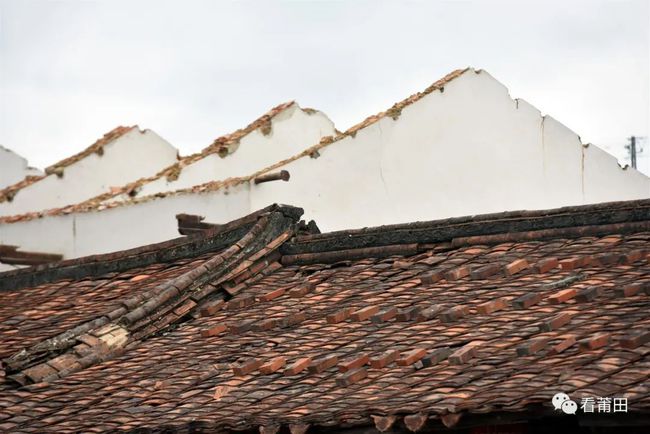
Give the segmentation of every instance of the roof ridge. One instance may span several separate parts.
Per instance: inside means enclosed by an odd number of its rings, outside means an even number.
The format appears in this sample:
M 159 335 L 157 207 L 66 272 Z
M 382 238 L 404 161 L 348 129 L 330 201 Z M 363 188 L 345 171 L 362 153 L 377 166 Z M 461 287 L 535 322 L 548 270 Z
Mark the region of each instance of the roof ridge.
M 650 199 L 635 200 L 563 207 L 548 210 L 514 211 L 457 217 L 421 222 L 416 222 L 298 236 L 286 242 L 281 249 L 284 264 L 333 258 L 349 255 L 363 255 L 376 257 L 406 248 L 417 249 L 416 245 L 449 243 L 449 248 L 460 245 L 463 240 L 484 243 L 513 241 L 516 236 L 525 237 L 529 240 L 565 237 L 569 238 L 605 232 L 627 233 L 650 230 Z M 64 278 L 76 278 L 127 269 L 132 267 L 151 263 L 155 261 L 197 256 L 219 245 L 224 246 L 249 227 L 252 221 L 266 213 L 279 211 L 297 221 L 303 213 L 302 209 L 291 206 L 274 204 L 216 228 L 208 229 L 203 233 L 127 250 L 62 261 L 0 273 L 0 290 L 14 289 Z M 339 255 L 321 255 L 337 251 Z M 488 238 L 500 234 L 501 238 Z
M 237 292 L 242 287 L 237 285 L 239 276 L 263 273 L 268 266 L 277 269 L 279 256 L 276 251 L 283 242 L 295 233 L 295 220 L 283 214 L 279 208 L 271 212 L 258 215 L 254 223 L 239 240 L 192 270 L 158 285 L 153 289 L 122 300 L 119 307 L 21 351 L 2 361 L 7 377 L 21 385 L 53 381 L 112 357 L 172 325 L 182 321 L 192 311 L 201 307 L 202 302 L 222 299 Z
M 272 108 L 243 128 L 238 129 L 231 133 L 220 136 L 207 146 L 200 151 L 180 158 L 178 162 L 164 168 L 154 175 L 138 179 L 123 186 L 111 192 L 100 195 L 83 202 L 82 203 L 90 202 L 96 199 L 104 200 L 134 191 L 138 187 L 142 185 L 147 184 L 164 176 L 170 181 L 177 179 L 182 169 L 206 157 L 216 153 L 223 158 L 232 153 L 242 138 L 260 128 L 265 135 L 270 134 L 271 123 L 272 119 L 297 103 L 293 100 L 280 104 Z
M 536 240 L 564 237 L 568 238 L 605 233 L 626 233 L 650 230 L 650 199 L 637 200 L 564 207 L 549 210 L 515 211 L 458 217 L 422 222 L 400 224 L 308 235 L 299 235 L 282 246 L 283 263 L 302 263 L 327 259 L 336 261 L 351 255 L 380 255 L 382 250 L 370 250 L 382 246 L 389 254 L 389 247 L 448 243 L 450 249 L 470 243 L 486 244 L 522 240 Z
M 52 174 L 59 168 L 66 167 L 93 153 L 102 153 L 103 146 L 115 140 L 130 131 L 138 127 L 136 124 L 132 126 L 118 126 L 106 133 L 92 144 L 83 150 L 45 168 L 44 170 L 46 174 Z
M 22 180 L 16 183 L 6 187 L 0 190 L 0 203 L 7 201 L 11 201 L 18 191 L 45 178 L 50 175 L 60 173 L 66 167 L 94 153 L 103 153 L 103 147 L 107 144 L 115 140 L 135 128 L 137 128 L 137 124 L 131 127 L 119 126 L 106 133 L 92 144 L 83 150 L 46 167 L 43 175 L 28 175 Z
M 0 217 L 0 223 L 10 223 L 48 216 L 96 210 L 104 205 L 110 208 L 134 204 L 158 198 L 179 194 L 215 191 L 225 187 L 235 186 L 306 156 L 312 155 L 321 149 L 349 136 L 354 137 L 358 131 L 375 123 L 386 116 L 390 116 L 396 119 L 405 107 L 414 103 L 436 90 L 443 90 L 445 85 L 472 68 L 468 68 L 454 70 L 429 86 L 423 91 L 414 94 L 395 104 L 387 110 L 371 116 L 336 136 L 325 136 L 318 143 L 293 156 L 280 161 L 258 171 L 248 176 L 236 177 L 213 181 L 187 188 L 153 194 L 128 200 L 111 202 L 112 207 L 102 203 L 106 200 L 135 190 L 137 186 L 145 184 L 164 175 L 168 170 L 170 174 L 179 169 L 178 163 L 168 167 L 152 177 L 138 180 L 128 184 L 113 192 L 108 192 L 82 202 L 63 207 L 11 216 Z M 295 102 L 291 101 L 288 106 Z M 271 110 L 277 109 L 281 105 Z
M 0 291 L 27 287 L 64 279 L 79 279 L 84 277 L 112 272 L 117 272 L 162 261 L 171 261 L 183 258 L 192 258 L 208 252 L 228 247 L 242 237 L 259 218 L 270 213 L 280 213 L 296 223 L 303 213 L 303 209 L 290 206 L 273 204 L 245 216 L 199 234 L 180 237 L 174 239 L 139 247 L 103 254 L 93 255 L 13 270 L 0 273 Z
M 446 84 L 459 77 L 472 68 L 469 67 L 460 69 L 456 69 L 433 83 L 421 92 L 417 92 L 402 100 L 394 104 L 392 107 L 385 111 L 369 116 L 361 122 L 354 125 L 341 134 L 339 140 L 346 136 L 354 136 L 357 131 L 375 123 L 382 118 L 389 116 L 393 117 L 393 119 L 397 119 L 401 113 L 402 109 L 418 101 L 427 95 L 437 90 L 442 90 Z

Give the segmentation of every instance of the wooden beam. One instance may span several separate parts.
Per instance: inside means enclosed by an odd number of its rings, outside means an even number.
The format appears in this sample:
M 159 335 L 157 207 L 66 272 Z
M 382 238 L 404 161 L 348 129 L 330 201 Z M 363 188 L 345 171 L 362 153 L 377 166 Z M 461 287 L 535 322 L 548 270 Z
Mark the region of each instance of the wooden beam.
M 175 216 L 177 220 L 178 224 L 178 230 L 180 234 L 185 235 L 190 235 L 194 234 L 201 233 L 206 230 L 211 229 L 218 228 L 222 226 L 222 225 L 203 222 L 205 216 L 194 215 L 181 213 Z
M 279 180 L 285 181 L 285 182 L 289 181 L 290 177 L 290 173 L 285 170 L 280 170 L 282 171 L 264 174 L 259 176 L 254 179 L 254 183 L 257 184 L 274 181 Z
M 30 252 L 18 251 L 18 246 L 0 245 L 0 263 L 3 263 L 13 265 L 26 265 L 28 266 L 45 264 L 62 260 L 64 255 L 58 254 L 45 253 L 37 252 Z

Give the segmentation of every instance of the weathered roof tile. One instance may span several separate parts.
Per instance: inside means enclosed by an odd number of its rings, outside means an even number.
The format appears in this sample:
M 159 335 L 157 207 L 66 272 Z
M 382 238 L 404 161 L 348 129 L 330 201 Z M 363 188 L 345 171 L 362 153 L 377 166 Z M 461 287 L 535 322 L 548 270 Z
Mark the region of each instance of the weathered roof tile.
M 589 214 L 606 226 L 614 215 L 626 219 L 596 236 L 586 222 L 569 236 L 565 227 L 556 238 L 511 238 L 522 227 L 554 214 L 509 213 L 501 217 L 509 242 L 453 247 L 451 239 L 467 238 L 458 225 L 470 226 L 473 236 L 480 232 L 480 217 L 331 234 L 289 236 L 273 248 L 280 252 L 269 266 L 259 269 L 255 251 L 270 255 L 269 245 L 297 223 L 290 209 L 274 208 L 231 226 L 226 232 L 213 231 L 194 238 L 133 251 L 3 274 L 0 313 L 0 352 L 7 376 L 0 386 L 0 422 L 12 421 L 9 430 L 19 432 L 79 432 L 109 424 L 112 430 L 159 430 L 167 426 L 190 428 L 204 424 L 214 430 L 276 428 L 338 425 L 344 415 L 367 415 L 346 421 L 346 425 L 394 426 L 390 414 L 406 415 L 412 428 L 444 425 L 443 416 L 462 415 L 461 421 L 499 410 L 523 414 L 533 408 L 554 415 L 550 400 L 560 385 L 577 396 L 583 393 L 627 396 L 633 412 L 650 412 L 650 396 L 646 386 L 648 345 L 650 263 L 637 253 L 628 256 L 641 260 L 591 261 L 578 272 L 554 266 L 552 258 L 598 258 L 605 252 L 621 259 L 650 240 L 650 230 L 639 223 L 650 220 L 650 203 L 640 202 L 627 205 L 601 205 L 557 212 L 564 221 L 576 212 L 584 222 Z M 417 248 L 387 257 L 367 256 L 332 265 L 316 262 L 281 265 L 281 255 L 309 253 L 313 262 L 334 236 L 342 248 L 381 247 L 382 236 L 395 241 L 395 233 Z M 421 279 L 428 270 L 474 270 L 495 262 L 503 270 L 519 258 L 533 265 L 517 272 L 496 272 L 485 279 Z M 302 296 L 290 298 L 286 292 L 308 281 L 317 286 Z M 421 261 L 438 254 L 435 243 L 445 243 L 444 255 L 429 264 Z M 244 325 L 236 336 L 225 328 Z M 446 239 L 424 238 L 449 231 Z M 501 220 L 493 215 L 489 219 L 491 229 Z M 97 271 L 110 262 L 112 270 Z M 545 220 L 545 232 L 554 226 Z M 139 274 L 152 277 L 134 281 Z M 226 301 L 235 309 L 222 309 Z M 456 416 L 446 418 L 452 426 Z

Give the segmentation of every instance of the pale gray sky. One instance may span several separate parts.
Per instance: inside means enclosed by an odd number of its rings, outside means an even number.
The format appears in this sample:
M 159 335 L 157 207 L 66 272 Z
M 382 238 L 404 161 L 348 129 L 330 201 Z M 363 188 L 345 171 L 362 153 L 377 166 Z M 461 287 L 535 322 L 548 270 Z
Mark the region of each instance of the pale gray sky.
M 648 134 L 649 104 L 650 13 L 647 0 L 595 1 L 269 1 L 228 2 L 224 1 L 0 0 L 0 143 L 27 157 L 33 165 L 43 167 L 78 151 L 115 126 L 135 124 L 155 130 L 185 154 L 201 149 L 218 136 L 244 126 L 274 105 L 294 98 L 302 105 L 323 110 L 341 130 L 425 87 L 451 70 L 467 66 L 483 68 L 509 88 L 512 96 L 524 99 L 577 132 L 585 142 L 592 142 L 622 159 L 627 136 Z M 640 168 L 650 175 L 650 144 L 639 158 Z

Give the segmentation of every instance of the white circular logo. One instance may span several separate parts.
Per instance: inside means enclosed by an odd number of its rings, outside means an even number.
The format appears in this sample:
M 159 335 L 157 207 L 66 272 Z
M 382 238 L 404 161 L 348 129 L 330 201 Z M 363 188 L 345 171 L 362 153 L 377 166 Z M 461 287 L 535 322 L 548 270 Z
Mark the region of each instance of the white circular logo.
M 562 405 L 565 401 L 569 401 L 570 399 L 568 395 L 564 393 L 557 393 L 553 396 L 552 401 L 552 403 L 556 411 L 562 409 Z

